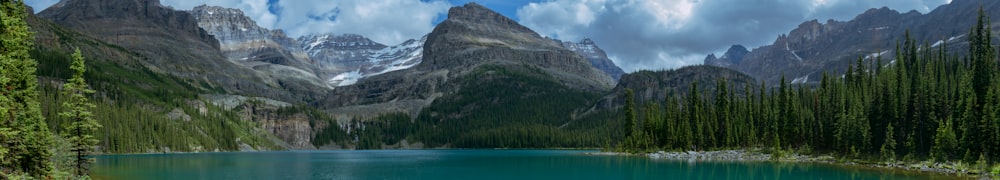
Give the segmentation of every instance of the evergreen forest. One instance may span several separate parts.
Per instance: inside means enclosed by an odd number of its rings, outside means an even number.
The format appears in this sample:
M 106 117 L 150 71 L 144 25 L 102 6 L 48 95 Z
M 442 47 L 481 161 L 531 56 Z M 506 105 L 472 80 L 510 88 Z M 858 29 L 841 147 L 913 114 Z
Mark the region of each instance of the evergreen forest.
M 669 94 L 666 99 L 646 104 L 635 104 L 631 90 L 626 91 L 627 104 L 618 119 L 625 125 L 620 133 L 624 136 L 611 150 L 630 152 L 648 152 L 656 150 L 701 150 L 763 148 L 778 152 L 792 150 L 802 153 L 829 153 L 852 159 L 892 161 L 897 160 L 920 161 L 924 160 L 974 162 L 994 164 L 1000 161 L 1000 80 L 998 76 L 997 47 L 991 43 L 992 35 L 988 21 L 981 9 L 977 24 L 969 30 L 969 51 L 962 56 L 946 51 L 947 44 L 935 46 L 918 42 L 905 33 L 906 38 L 897 44 L 894 59 L 887 61 L 880 57 L 869 59 L 859 58 L 849 66 L 843 76 L 825 73 L 819 85 L 790 85 L 783 79 L 776 89 L 762 83 L 759 87 L 733 87 L 723 82 L 717 83 L 716 92 L 706 92 L 696 84 L 692 85 L 686 96 Z M 734 93 L 739 88 L 744 94 Z

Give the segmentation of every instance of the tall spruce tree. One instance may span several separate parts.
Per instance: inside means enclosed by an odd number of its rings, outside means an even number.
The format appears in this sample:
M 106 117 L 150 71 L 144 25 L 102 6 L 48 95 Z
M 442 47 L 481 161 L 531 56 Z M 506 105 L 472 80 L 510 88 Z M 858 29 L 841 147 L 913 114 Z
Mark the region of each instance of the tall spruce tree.
M 85 61 L 78 48 L 73 55 L 73 61 L 71 67 L 74 73 L 72 77 L 67 83 L 63 85 L 62 96 L 69 98 L 63 104 L 64 112 L 59 113 L 60 117 L 70 120 L 61 134 L 71 143 L 71 150 L 75 153 L 76 157 L 73 161 L 76 169 L 74 173 L 78 176 L 86 176 L 89 172 L 89 165 L 93 160 L 88 156 L 93 153 L 94 146 L 100 141 L 95 136 L 96 130 L 102 126 L 94 119 L 91 110 L 95 105 L 90 102 L 86 95 L 94 92 L 94 90 L 89 89 L 83 77 L 85 70 Z
M 883 159 L 888 160 L 895 160 L 896 156 L 895 152 L 896 148 L 896 143 L 895 138 L 893 134 L 894 129 L 893 125 L 890 123 L 886 126 L 885 133 L 885 139 L 880 149 L 881 154 Z
M 0 173 L 24 173 L 34 176 L 40 177 L 48 174 L 52 166 L 49 160 L 51 153 L 48 149 L 52 141 L 50 133 L 42 115 L 38 96 L 37 85 L 38 81 L 35 74 L 37 62 L 30 57 L 29 51 L 33 46 L 33 36 L 25 20 L 27 13 L 23 0 L 2 0 L 0 4 L 0 42 L 0 73 L 0 97 Z
M 634 129 L 636 125 L 635 123 L 637 120 L 637 116 L 634 99 L 634 94 L 632 89 L 625 89 L 625 102 L 624 137 L 627 138 L 631 136 L 634 132 Z

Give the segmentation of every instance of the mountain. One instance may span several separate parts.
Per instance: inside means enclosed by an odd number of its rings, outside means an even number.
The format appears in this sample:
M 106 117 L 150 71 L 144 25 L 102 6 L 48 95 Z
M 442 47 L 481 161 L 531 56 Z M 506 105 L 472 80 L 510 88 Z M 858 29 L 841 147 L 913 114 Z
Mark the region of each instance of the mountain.
M 201 5 L 193 8 L 190 12 L 198 22 L 198 26 L 205 30 L 219 40 L 220 49 L 228 60 L 281 80 L 283 86 L 293 86 L 292 82 L 300 88 L 313 87 L 319 90 L 327 86 L 317 75 L 319 70 L 301 48 L 298 48 L 298 42 L 294 39 L 288 37 L 280 30 L 268 30 L 257 25 L 255 21 L 244 15 L 241 10 L 214 6 Z
M 58 92 L 61 86 L 69 76 L 68 69 L 71 59 L 68 52 L 79 49 L 86 60 L 87 71 L 84 75 L 89 87 L 97 91 L 94 96 L 89 96 L 94 104 L 94 116 L 104 127 L 97 132 L 102 153 L 198 152 L 283 149 L 281 140 L 274 140 L 270 133 L 259 128 L 256 123 L 242 120 L 232 111 L 222 109 L 199 98 L 202 94 L 223 93 L 215 83 L 203 77 L 215 77 L 219 74 L 203 76 L 197 72 L 186 72 L 181 69 L 163 69 L 152 60 L 179 61 L 168 57 L 180 52 L 175 49 L 166 49 L 158 56 L 138 47 L 125 47 L 117 43 L 107 42 L 92 33 L 100 30 L 81 32 L 30 13 L 26 19 L 35 37 L 35 47 L 30 56 L 38 62 L 39 94 L 45 117 L 53 132 L 57 132 L 67 120 L 58 116 L 63 98 Z M 155 35 L 154 30 L 142 29 L 147 31 L 131 31 L 134 39 L 156 39 L 159 37 L 137 37 Z M 84 3 L 62 1 L 59 6 L 65 10 L 84 9 Z M 104 23 L 112 24 L 129 16 L 105 15 Z M 183 35 L 179 27 L 157 32 Z M 221 72 L 253 72 L 239 70 L 217 69 Z M 212 64 L 217 62 L 189 62 L 197 65 Z M 181 64 L 173 67 L 194 68 L 187 64 Z M 186 41 L 192 38 L 179 37 L 174 41 Z M 172 42 L 167 40 L 157 39 L 161 42 Z M 241 82 L 248 85 L 254 82 Z
M 731 66 L 735 64 L 739 64 L 743 59 L 745 55 L 749 53 L 749 52 L 744 46 L 740 45 L 732 45 L 725 53 L 721 58 L 718 58 L 713 54 L 708 55 L 704 60 L 705 64 L 710 65 L 724 67 Z
M 625 89 L 632 89 L 635 95 L 637 105 L 642 105 L 648 102 L 661 102 L 665 100 L 668 95 L 673 96 L 686 96 L 691 91 L 692 83 L 697 83 L 699 93 L 711 97 L 716 90 L 719 80 L 725 81 L 729 89 L 737 95 L 744 95 L 747 86 L 754 89 L 758 88 L 757 81 L 752 77 L 743 73 L 730 69 L 706 65 L 698 65 L 669 70 L 661 70 L 655 71 L 643 70 L 623 75 L 616 87 L 596 104 L 597 109 L 614 109 L 619 108 L 624 105 L 625 100 L 624 95 Z
M 1000 11 L 990 11 L 1000 8 L 1000 1 L 980 0 L 954 0 L 949 4 L 943 5 L 926 14 L 913 11 L 902 13 L 886 8 L 870 9 L 848 21 L 827 20 L 824 24 L 816 20 L 804 22 L 787 34 L 779 35 L 772 44 L 755 48 L 744 56 L 741 61 L 728 64 L 724 61 L 714 60 L 706 58 L 706 64 L 732 68 L 751 75 L 770 84 L 777 84 L 782 75 L 796 83 L 817 82 L 824 71 L 835 73 L 843 73 L 848 65 L 861 58 L 870 63 L 880 55 L 884 64 L 892 61 L 897 41 L 902 41 L 908 29 L 910 36 L 920 42 L 927 43 L 934 47 L 947 43 L 949 52 L 965 54 L 968 46 L 965 36 L 975 21 L 977 11 L 981 6 L 992 17 L 1000 17 Z M 995 24 L 1000 23 L 1000 18 L 991 22 Z
M 240 10 L 236 9 L 202 5 L 193 8 L 190 12 L 198 21 L 200 26 L 220 41 L 220 49 L 229 60 L 260 72 L 269 76 L 276 76 L 284 81 L 280 85 L 303 87 L 307 86 L 322 87 L 332 87 L 350 85 L 366 77 L 411 67 L 421 62 L 422 45 L 426 38 L 418 40 L 410 40 L 395 46 L 387 46 L 360 35 L 350 34 L 321 34 L 304 36 L 294 39 L 287 37 L 282 30 L 270 30 L 260 27 Z
M 395 46 L 387 46 L 369 39 L 360 35 L 350 34 L 337 35 L 333 34 L 303 36 L 298 39 L 301 47 L 322 69 L 329 84 L 333 86 L 344 86 L 353 84 L 363 78 L 412 67 L 419 63 L 422 59 L 423 44 L 426 40 L 426 36 L 419 39 L 412 39 Z
M 599 47 L 589 38 L 585 38 L 579 42 L 561 42 L 562 46 L 567 49 L 573 51 L 587 59 L 594 67 L 606 73 L 610 76 L 617 81 L 625 72 L 619 67 L 610 59 L 608 57 L 604 50 Z
M 551 83 L 577 91 L 599 92 L 608 90 L 613 83 L 613 79 L 605 73 L 592 67 L 587 60 L 554 42 L 543 38 L 533 31 L 508 18 L 475 3 L 471 3 L 463 6 L 450 8 L 447 19 L 438 25 L 427 37 L 422 49 L 423 61 L 411 68 L 362 79 L 355 84 L 336 88 L 321 104 L 341 119 L 370 116 L 382 112 L 405 112 L 415 114 L 438 98 L 452 95 L 474 84 L 468 83 L 482 84 L 492 82 L 487 77 L 471 77 L 485 71 L 490 75 L 502 75 L 504 71 L 539 79 L 545 84 Z M 481 79 L 474 82 L 465 82 L 470 79 Z
M 249 94 L 277 99 L 288 102 L 302 102 L 308 99 L 316 99 L 321 94 L 317 88 L 305 86 L 285 86 L 286 80 L 297 81 L 281 77 L 272 77 L 230 61 L 221 53 L 219 40 L 198 26 L 198 21 L 188 12 L 174 10 L 161 4 L 156 0 L 62 0 L 37 15 L 59 25 L 138 54 L 143 58 L 138 62 L 151 71 L 159 73 L 165 73 L 187 79 L 205 80 L 203 88 L 220 90 L 226 93 Z
M 387 47 L 386 45 L 373 41 L 363 36 L 354 34 L 345 34 L 341 35 L 331 34 L 317 34 L 298 37 L 299 45 L 310 57 L 315 59 L 318 64 L 327 71 L 336 73 L 340 73 L 361 67 L 369 60 L 368 56 L 374 52 Z

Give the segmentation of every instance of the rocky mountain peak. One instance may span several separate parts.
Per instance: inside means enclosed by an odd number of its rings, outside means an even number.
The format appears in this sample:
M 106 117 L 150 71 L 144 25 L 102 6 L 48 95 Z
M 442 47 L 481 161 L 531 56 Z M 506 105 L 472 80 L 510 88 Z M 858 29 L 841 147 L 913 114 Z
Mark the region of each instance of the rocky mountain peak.
M 713 53 L 711 53 L 707 55 L 705 59 L 705 63 L 708 64 L 709 64 L 710 61 L 714 61 L 718 59 L 716 55 Z
M 271 33 L 267 29 L 257 26 L 256 22 L 249 17 L 245 16 L 242 11 L 238 9 L 226 8 L 215 6 L 210 6 L 202 5 L 193 8 L 190 12 L 198 21 L 199 26 L 215 36 L 223 45 L 235 43 L 239 41 L 243 41 L 247 36 L 258 37 L 262 37 Z M 226 50 L 224 46 L 223 50 Z
M 228 8 L 216 6 L 209 6 L 205 4 L 194 7 L 191 12 L 194 15 L 198 17 L 209 17 L 213 16 L 226 17 L 234 18 L 242 20 L 245 19 L 249 19 L 244 14 L 242 10 L 237 9 L 233 8 Z
M 598 45 L 588 38 L 584 38 L 584 39 L 576 43 L 567 41 L 561 43 L 563 46 L 565 48 L 575 52 L 586 59 L 596 68 L 606 73 L 614 79 L 617 80 L 624 74 L 624 71 L 613 62 L 608 56 L 604 50 L 597 46 Z
M 743 46 L 741 45 L 732 45 L 726 52 L 722 57 L 723 58 L 730 59 L 735 63 L 739 63 L 745 55 L 750 52 Z
M 899 15 L 900 13 L 885 6 L 884 6 L 880 8 L 872 8 L 867 10 L 863 13 L 858 15 L 855 19 L 873 18 L 882 17 L 890 15 Z
M 451 21 L 467 25 L 470 30 L 492 33 L 529 33 L 539 37 L 537 33 L 528 28 L 505 16 L 476 3 L 472 2 L 467 4 L 449 9 L 448 18 L 446 21 Z
M 229 60 L 273 77 L 281 77 L 276 79 L 282 84 L 306 88 L 317 88 L 326 87 L 324 81 L 317 75 L 318 71 L 310 58 L 298 46 L 298 42 L 286 36 L 283 31 L 278 30 L 274 31 L 258 26 L 255 21 L 238 9 L 202 5 L 193 8 L 190 12 L 198 21 L 198 25 L 217 38 L 220 44 L 220 50 Z
M 449 9 L 448 15 L 449 19 L 458 20 L 472 20 L 474 21 L 486 19 L 487 20 L 492 20 L 496 22 L 505 22 L 510 19 L 502 15 L 491 10 L 486 7 L 474 2 L 470 2 L 462 6 L 454 7 Z
M 388 47 L 387 46 L 369 39 L 370 38 L 355 34 L 341 34 L 328 33 L 324 34 L 316 34 L 299 37 L 298 39 L 302 48 L 307 51 L 311 51 L 319 49 L 357 50 L 376 50 Z
M 705 64 L 716 66 L 724 67 L 731 66 L 735 64 L 739 64 L 748 53 L 751 53 L 744 46 L 740 45 L 733 45 L 720 57 L 716 57 L 715 54 L 709 54 L 705 59 Z
M 560 71 L 561 74 L 584 76 L 581 80 L 595 80 L 587 82 L 580 82 L 573 86 L 586 86 L 592 89 L 604 89 L 615 82 L 610 76 L 596 69 L 585 59 L 554 41 L 540 36 L 533 31 L 502 15 L 475 3 L 470 3 L 463 6 L 454 7 L 450 9 L 448 18 L 437 26 L 429 35 L 423 49 L 424 61 L 416 67 L 427 70 L 448 69 L 461 71 L 465 68 L 470 68 L 483 63 L 508 62 L 514 64 L 529 64 Z

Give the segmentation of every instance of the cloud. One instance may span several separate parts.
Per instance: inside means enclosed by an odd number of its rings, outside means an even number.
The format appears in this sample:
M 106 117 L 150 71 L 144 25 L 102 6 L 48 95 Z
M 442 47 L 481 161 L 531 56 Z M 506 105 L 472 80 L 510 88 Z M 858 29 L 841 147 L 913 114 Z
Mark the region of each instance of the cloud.
M 276 3 L 283 10 L 278 13 L 279 19 L 275 25 L 286 30 L 293 35 L 300 35 L 330 32 L 360 34 L 382 43 L 391 44 L 396 44 L 412 38 L 418 38 L 431 31 L 434 26 L 433 21 L 440 16 L 444 16 L 451 4 L 443 1 L 391 0 L 339 0 L 335 1 L 323 0 L 302 0 L 286 1 Z
M 335 1 L 321 0 L 216 0 L 161 0 L 162 4 L 169 5 L 181 10 L 189 10 L 196 6 L 204 4 L 241 9 L 261 26 L 270 29 L 283 29 L 289 35 L 294 37 L 316 33 L 359 34 L 370 38 L 375 41 L 391 45 L 400 43 L 406 40 L 420 37 L 431 31 L 434 26 L 433 21 L 440 16 L 445 16 L 450 4 L 444 1 L 392 0 L 339 0 Z
M 687 65 L 701 64 L 704 57 L 710 53 L 720 53 L 733 44 L 743 44 L 750 48 L 771 43 L 778 34 L 786 33 L 804 21 L 820 18 L 824 23 L 826 19 L 848 20 L 870 8 L 886 6 L 903 12 L 911 10 L 927 12 L 940 5 L 948 2 L 948 0 L 761 0 L 754 1 L 735 0 L 555 0 L 546 2 L 532 3 L 518 9 L 517 15 L 522 24 L 537 31 L 543 35 L 574 42 L 588 36 L 609 53 L 618 65 L 629 72 L 644 69 L 655 69 L 674 68 Z

